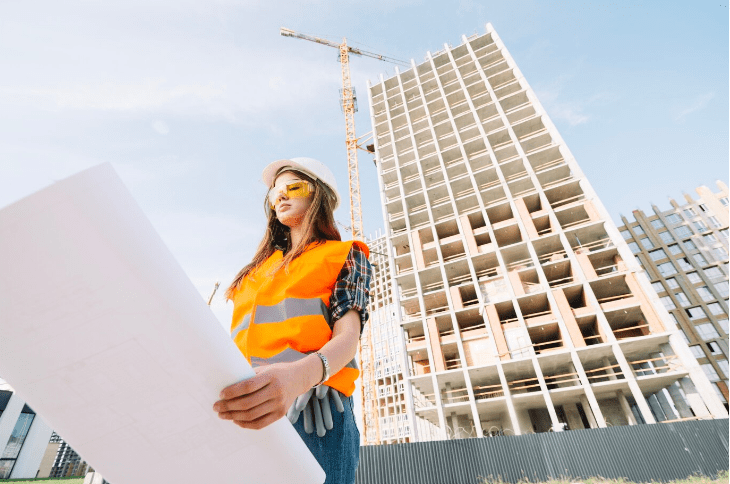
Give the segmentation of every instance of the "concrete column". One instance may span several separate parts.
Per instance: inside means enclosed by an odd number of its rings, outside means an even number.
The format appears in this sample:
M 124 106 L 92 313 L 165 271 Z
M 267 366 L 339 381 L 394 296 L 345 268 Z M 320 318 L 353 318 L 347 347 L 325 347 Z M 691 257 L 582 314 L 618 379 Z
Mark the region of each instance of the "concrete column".
M 457 311 L 463 309 L 463 300 L 460 291 L 458 287 L 450 287 L 449 290 L 454 308 Z
M 637 425 L 637 422 L 634 416 L 630 406 L 622 390 L 618 390 L 616 393 L 620 406 L 623 412 L 625 417 L 630 425 Z
M 425 268 L 425 263 L 423 253 L 422 244 L 419 231 L 415 230 L 410 233 L 411 237 L 411 247 L 413 251 L 415 258 L 417 269 L 421 270 Z
M 591 428 L 598 428 L 598 425 L 592 411 L 592 408 L 585 395 L 580 395 L 580 402 L 583 408 L 585 414 L 589 422 Z
M 522 221 L 528 236 L 531 239 L 537 239 L 539 236 L 535 227 L 534 223 L 530 214 L 522 197 L 514 201 L 519 216 Z
M 571 430 L 582 429 L 584 428 L 584 426 L 576 405 L 573 403 L 569 403 L 563 405 L 564 412 L 568 423 L 568 425 Z
M 689 418 L 693 417 L 692 412 L 686 402 L 679 389 L 679 383 L 676 382 L 666 388 L 681 418 Z
M 625 281 L 631 292 L 640 302 L 640 308 L 646 319 L 651 333 L 657 333 L 664 332 L 665 328 L 653 306 L 642 289 L 636 277 L 635 273 L 627 273 L 625 277 Z
M 559 421 L 548 389 L 541 369 L 537 359 L 533 357 L 532 360 L 537 379 L 544 397 L 547 410 L 548 410 L 551 421 L 551 425 L 554 431 L 562 430 L 562 427 Z
M 521 280 L 517 271 L 517 269 L 513 269 L 508 271 L 508 278 L 513 288 L 516 297 L 518 297 L 525 294 L 524 288 Z
M 648 404 L 637 382 L 632 368 L 629 364 L 619 346 L 618 343 L 613 343 L 613 352 L 618 364 L 626 379 L 633 398 L 637 405 L 644 421 L 649 424 L 656 423 Z
M 613 259 L 615 265 L 616 264 L 617 266 L 617 270 L 622 272 L 627 270 L 627 266 L 625 262 L 619 254 L 615 255 Z
M 511 396 L 511 393 L 505 377 L 503 369 L 501 364 L 497 364 L 497 368 L 504 395 L 506 396 L 505 401 L 507 405 L 509 417 L 512 425 L 512 429 L 515 435 L 521 435 L 522 431 L 520 426 L 519 421 Z
M 443 352 L 441 346 L 440 334 L 434 318 L 428 318 L 427 322 L 429 333 L 432 352 L 434 360 L 433 371 L 436 372 L 445 370 L 445 362 Z
M 617 377 L 615 376 L 615 372 L 613 368 L 606 368 L 606 371 L 608 375 L 609 380 L 617 380 Z M 605 367 L 609 367 L 612 365 L 607 357 L 603 357 L 601 361 L 602 365 Z
M 555 289 L 552 291 L 558 310 L 561 315 L 573 344 L 577 348 L 586 346 L 585 340 L 581 332 L 568 301 L 562 289 Z
M 491 329 L 497 349 L 498 353 L 500 355 L 500 360 L 509 360 L 511 357 L 501 325 L 499 317 L 495 305 L 492 304 L 485 306 L 484 315 Z
M 654 415 L 659 422 L 669 419 L 665 415 L 663 410 L 661 406 L 658 402 L 654 393 L 647 399 L 647 401 Z
M 668 420 L 673 420 L 679 417 L 678 416 L 669 401 L 664 391 L 661 390 L 655 393 L 656 398 L 664 413 Z
M 588 256 L 588 249 L 575 249 L 575 256 L 587 280 L 592 280 L 598 277 L 596 273 Z
M 710 418 L 712 415 L 705 404 L 702 397 L 698 392 L 691 378 L 685 377 L 679 380 L 680 385 L 692 410 L 697 417 L 703 417 Z
M 461 215 L 460 217 L 462 229 L 464 233 L 464 237 L 466 241 L 468 249 L 469 254 L 473 256 L 477 255 L 479 253 L 478 248 L 472 228 L 469 220 L 467 215 Z
M 584 208 L 591 221 L 598 221 L 602 219 L 602 218 L 596 209 L 591 201 L 592 200 L 585 200 L 584 204 Z

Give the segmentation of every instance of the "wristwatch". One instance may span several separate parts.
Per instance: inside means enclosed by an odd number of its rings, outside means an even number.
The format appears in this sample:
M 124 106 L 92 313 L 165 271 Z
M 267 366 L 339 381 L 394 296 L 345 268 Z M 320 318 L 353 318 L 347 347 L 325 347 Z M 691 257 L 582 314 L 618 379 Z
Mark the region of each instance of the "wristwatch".
M 323 375 L 321 381 L 314 386 L 319 386 L 330 378 L 330 367 L 327 359 L 323 354 L 319 352 L 315 352 L 316 355 L 321 359 L 323 366 Z

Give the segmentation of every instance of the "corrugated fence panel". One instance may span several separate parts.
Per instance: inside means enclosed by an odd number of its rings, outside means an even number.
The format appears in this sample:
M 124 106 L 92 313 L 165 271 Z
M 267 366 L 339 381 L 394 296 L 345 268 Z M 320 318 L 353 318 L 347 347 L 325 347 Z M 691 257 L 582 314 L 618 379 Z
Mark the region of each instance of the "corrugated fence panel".
M 551 479 L 601 477 L 614 479 L 623 478 L 636 482 L 665 482 L 698 474 L 714 477 L 722 470 L 728 470 L 728 419 L 666 423 L 511 436 L 361 447 L 356 483 L 363 484 L 477 484 L 483 478 L 511 483 L 528 480 L 532 482 L 546 481 Z

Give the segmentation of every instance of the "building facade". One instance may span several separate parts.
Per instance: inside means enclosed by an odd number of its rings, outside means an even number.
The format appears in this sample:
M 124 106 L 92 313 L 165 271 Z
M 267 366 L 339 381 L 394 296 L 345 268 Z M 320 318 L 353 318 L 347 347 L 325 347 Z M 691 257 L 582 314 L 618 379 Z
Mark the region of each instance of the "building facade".
M 0 479 L 35 478 L 38 474 L 39 469 L 48 445 L 52 430 L 9 386 L 0 379 Z
M 380 188 L 386 229 L 385 242 L 394 304 L 391 319 L 398 322 L 403 334 L 405 384 L 398 394 L 405 406 L 411 440 L 452 439 L 643 423 L 691 418 L 727 417 L 727 412 L 591 186 L 494 29 L 488 23 L 486 34 L 463 38 L 463 44 L 427 56 L 425 61 L 368 87 Z
M 721 401 L 728 407 L 728 189 L 724 182 L 717 181 L 717 193 L 704 186 L 696 188 L 697 200 L 688 194 L 681 204 L 672 199 L 668 211 L 652 206 L 652 215 L 636 209 L 633 213 L 633 221 L 621 215 L 621 233 L 649 278 L 662 303 L 674 321 L 681 329 L 689 348 L 712 384 Z

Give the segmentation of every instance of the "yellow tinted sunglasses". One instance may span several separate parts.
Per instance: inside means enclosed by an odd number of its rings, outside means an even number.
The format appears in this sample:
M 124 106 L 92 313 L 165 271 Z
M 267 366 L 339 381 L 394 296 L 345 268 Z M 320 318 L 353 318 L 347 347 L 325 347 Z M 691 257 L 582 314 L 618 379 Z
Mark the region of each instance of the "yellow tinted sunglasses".
M 268 200 L 271 208 L 275 210 L 275 205 L 280 193 L 284 193 L 287 198 L 308 198 L 313 192 L 314 187 L 312 183 L 302 180 L 295 180 L 284 184 L 278 185 L 270 189 L 268 193 Z

